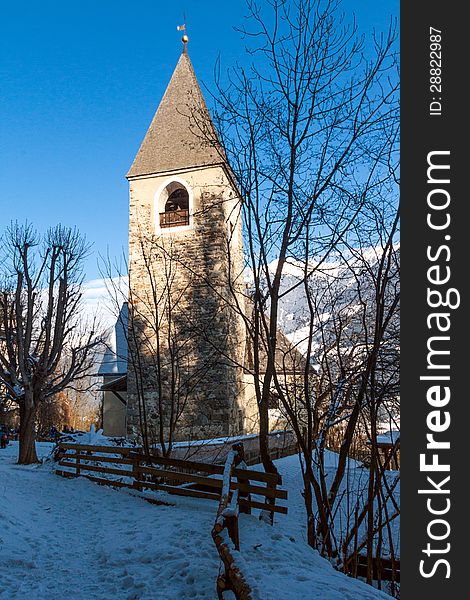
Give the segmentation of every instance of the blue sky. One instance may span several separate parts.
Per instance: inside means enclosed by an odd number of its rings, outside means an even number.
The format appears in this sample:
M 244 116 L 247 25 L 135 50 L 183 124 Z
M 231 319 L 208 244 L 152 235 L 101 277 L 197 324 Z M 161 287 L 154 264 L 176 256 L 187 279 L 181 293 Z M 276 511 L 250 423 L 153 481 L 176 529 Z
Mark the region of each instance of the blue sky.
M 128 205 L 128 186 L 125 177 L 170 77 L 181 50 L 180 33 L 175 30 L 185 14 L 190 39 L 189 52 L 199 80 L 210 86 L 213 79 L 213 66 L 219 52 L 225 66 L 244 59 L 244 43 L 232 26 L 242 24 L 245 11 L 244 0 L 226 2 L 209 0 L 163 2 L 159 0 L 68 0 L 0 1 L 1 15 L 0 32 L 0 232 L 13 220 L 30 221 L 41 231 L 57 223 L 78 227 L 93 245 L 93 252 L 86 265 L 86 279 L 98 278 L 97 254 L 120 255 L 127 245 Z M 348 12 L 355 11 L 360 31 L 385 30 L 391 15 L 398 16 L 398 0 L 345 0 L 343 7 Z

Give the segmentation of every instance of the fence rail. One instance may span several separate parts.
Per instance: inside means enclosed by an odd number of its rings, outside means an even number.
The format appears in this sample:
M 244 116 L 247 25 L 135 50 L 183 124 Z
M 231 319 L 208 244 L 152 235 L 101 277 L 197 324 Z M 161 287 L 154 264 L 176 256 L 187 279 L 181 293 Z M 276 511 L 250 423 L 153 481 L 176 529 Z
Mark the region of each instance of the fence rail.
M 58 475 L 69 477 L 83 476 L 106 485 L 121 487 L 167 491 L 172 494 L 190 496 L 220 501 L 223 488 L 224 465 L 219 465 L 194 461 L 168 458 L 155 455 L 145 456 L 139 449 L 104 446 L 80 445 L 72 443 L 61 443 L 55 453 L 59 461 L 56 471 Z M 287 491 L 277 487 L 281 482 L 281 476 L 238 467 L 234 464 L 230 484 L 230 492 L 240 491 L 240 503 L 244 510 L 255 508 L 266 509 L 265 499 L 270 499 L 269 511 L 286 514 L 288 508 L 275 502 L 281 500 L 287 500 Z M 253 500 L 252 495 L 258 498 Z
M 212 532 L 212 536 L 224 568 L 224 573 L 217 578 L 217 589 L 218 599 L 223 600 L 223 591 L 232 590 L 238 600 L 251 600 L 253 596 L 253 584 L 248 581 L 236 559 L 236 555 L 233 551 L 239 552 L 240 546 L 238 519 L 240 512 L 249 512 L 248 503 L 241 503 L 241 493 L 247 493 L 234 486 L 233 477 L 237 477 L 236 473 L 247 472 L 244 460 L 243 444 L 235 444 L 227 457 L 224 469 L 223 480 L 218 510 Z M 238 484 L 241 479 L 237 478 Z M 250 498 L 249 493 L 246 497 Z
M 374 558 L 372 562 L 372 580 L 392 581 L 400 584 L 400 560 L 398 559 L 393 560 L 386 558 L 379 558 L 381 559 Z M 366 578 L 368 575 L 368 561 L 366 556 L 362 555 L 358 555 L 355 569 L 357 576 Z M 353 572 L 354 570 L 352 565 L 349 571 Z
M 238 522 L 239 512 L 249 513 L 255 508 L 275 513 L 287 514 L 287 507 L 276 503 L 280 500 L 287 500 L 287 490 L 277 487 L 283 483 L 279 475 L 252 470 L 246 467 L 243 447 L 241 443 L 233 445 L 224 465 L 220 465 L 144 454 L 140 449 L 60 443 L 56 451 L 58 463 L 57 474 L 66 477 L 84 477 L 103 485 L 132 488 L 140 491 L 144 489 L 163 491 L 171 494 L 213 500 L 219 503 L 212 534 L 215 545 L 224 568 L 224 574 L 218 577 L 217 584 L 218 597 L 223 599 L 223 591 L 231 589 L 238 600 L 251 600 L 253 584 L 249 584 L 236 560 L 236 554 L 240 549 Z

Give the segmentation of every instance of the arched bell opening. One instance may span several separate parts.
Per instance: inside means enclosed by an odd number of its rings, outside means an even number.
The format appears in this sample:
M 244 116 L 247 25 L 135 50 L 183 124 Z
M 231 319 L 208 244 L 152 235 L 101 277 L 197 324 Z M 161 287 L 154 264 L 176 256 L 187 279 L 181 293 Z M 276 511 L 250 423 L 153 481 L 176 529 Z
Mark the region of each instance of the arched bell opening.
M 162 192 L 158 203 L 159 209 L 159 225 L 161 229 L 166 229 L 176 227 L 190 226 L 190 197 L 187 189 L 182 183 L 174 181 L 168 184 Z

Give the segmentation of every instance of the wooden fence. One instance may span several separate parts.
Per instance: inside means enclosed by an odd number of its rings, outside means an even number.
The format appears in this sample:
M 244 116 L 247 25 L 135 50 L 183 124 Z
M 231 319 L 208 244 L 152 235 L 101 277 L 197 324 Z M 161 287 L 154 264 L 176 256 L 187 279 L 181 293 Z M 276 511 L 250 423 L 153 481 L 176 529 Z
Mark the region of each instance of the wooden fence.
M 224 573 L 217 578 L 217 587 L 218 599 L 223 600 L 223 591 L 232 590 L 238 600 L 251 600 L 253 596 L 253 582 L 248 581 L 236 558 L 236 554 L 240 549 L 240 543 L 238 521 L 240 512 L 249 513 L 252 505 L 251 490 L 242 483 L 253 472 L 246 468 L 243 444 L 235 444 L 227 457 L 224 470 L 220 500 L 216 518 L 212 531 L 212 536 L 224 568 Z M 280 475 L 263 473 L 263 479 L 273 492 L 279 492 L 286 497 L 288 492 L 276 488 L 281 482 Z M 272 516 L 272 509 L 275 505 L 276 493 L 267 497 L 264 507 Z
M 374 558 L 372 562 L 372 579 L 376 581 L 387 581 L 400 583 L 400 560 L 398 559 L 393 560 L 385 558 Z M 349 572 L 355 576 L 367 578 L 368 572 L 368 561 L 366 556 L 362 555 L 357 555 L 357 564 L 349 566 Z
M 279 475 L 248 469 L 245 464 L 243 444 L 235 444 L 222 465 L 162 457 L 157 455 L 145 456 L 140 449 L 120 447 L 83 445 L 62 442 L 55 451 L 58 462 L 57 474 L 66 477 L 82 476 L 103 485 L 141 490 L 146 489 L 163 491 L 177 495 L 214 500 L 219 503 L 212 536 L 225 571 L 217 580 L 217 592 L 220 599 L 224 590 L 232 590 L 238 600 L 251 600 L 253 584 L 248 583 L 235 557 L 240 548 L 238 522 L 239 512 L 249 513 L 256 508 L 273 513 L 287 514 L 287 507 L 276 502 L 287 499 L 287 491 L 278 487 L 282 482 Z
M 155 455 L 145 456 L 140 449 L 121 447 L 82 445 L 71 443 L 61 443 L 55 453 L 60 462 L 56 474 L 66 477 L 84 476 L 91 480 L 104 485 L 132 488 L 140 490 L 147 489 L 164 491 L 172 494 L 220 501 L 223 482 L 220 477 L 224 474 L 225 466 L 188 460 L 167 458 Z M 263 499 L 269 498 L 269 510 L 273 512 L 287 514 L 287 506 L 276 504 L 276 500 L 287 500 L 287 491 L 277 488 L 281 477 L 249 469 L 234 468 L 230 491 L 240 490 L 240 505 L 245 509 L 257 508 L 263 510 L 267 508 Z M 260 497 L 257 501 L 252 495 Z
M 254 583 L 248 581 L 237 562 L 237 553 L 240 549 L 238 518 L 240 513 L 250 513 L 254 507 L 271 513 L 287 514 L 287 507 L 276 503 L 280 500 L 287 500 L 287 491 L 278 487 L 283 483 L 280 476 L 246 468 L 243 444 L 235 444 L 228 454 L 224 465 L 169 458 L 153 455 L 146 457 L 139 448 L 84 445 L 72 443 L 61 443 L 56 450 L 56 456 L 59 461 L 57 474 L 66 477 L 82 476 L 103 485 L 132 488 L 140 491 L 146 489 L 166 491 L 171 494 L 213 500 L 219 503 L 212 534 L 213 539 L 224 568 L 224 573 L 217 578 L 217 596 L 222 599 L 224 590 L 232 590 L 238 600 L 251 600 Z M 383 559 L 373 563 L 373 579 L 400 582 L 400 562 Z M 367 577 L 367 557 L 358 556 L 357 564 L 349 565 L 351 574 Z

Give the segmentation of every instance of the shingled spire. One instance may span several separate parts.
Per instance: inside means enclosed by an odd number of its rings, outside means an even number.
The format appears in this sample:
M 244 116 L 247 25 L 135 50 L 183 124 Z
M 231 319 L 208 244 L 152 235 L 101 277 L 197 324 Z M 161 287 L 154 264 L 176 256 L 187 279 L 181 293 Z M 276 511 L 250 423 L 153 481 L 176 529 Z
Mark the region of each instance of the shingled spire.
M 184 44 L 184 48 L 164 95 L 127 176 L 129 178 L 169 171 L 177 171 L 182 169 L 220 164 L 225 162 L 212 121 Z
M 257 422 L 257 404 L 247 391 L 255 388 L 246 379 L 243 367 L 246 332 L 244 317 L 234 306 L 244 306 L 244 266 L 240 196 L 232 173 L 215 134 L 215 130 L 187 53 L 187 34 L 183 36 L 183 51 L 165 93 L 128 175 L 129 184 L 129 350 L 126 419 L 129 435 L 141 438 L 141 403 L 145 399 L 149 427 L 167 440 L 209 439 L 245 433 Z M 158 314 L 158 332 L 154 327 L 154 316 Z M 157 357 L 160 367 L 155 369 Z

